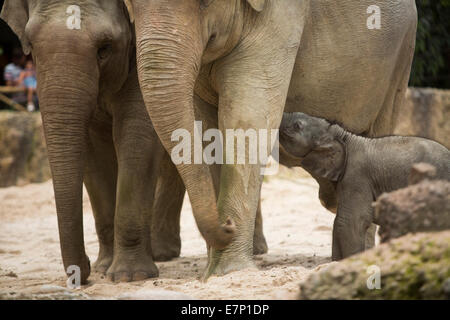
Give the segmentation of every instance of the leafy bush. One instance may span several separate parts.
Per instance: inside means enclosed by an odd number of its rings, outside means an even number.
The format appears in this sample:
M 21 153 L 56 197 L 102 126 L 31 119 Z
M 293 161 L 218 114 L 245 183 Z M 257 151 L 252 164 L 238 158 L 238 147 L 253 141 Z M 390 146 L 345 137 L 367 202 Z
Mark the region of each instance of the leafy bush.
M 410 81 L 410 86 L 423 87 L 450 88 L 450 0 L 416 0 L 419 20 L 418 22 L 417 35 L 415 54 Z

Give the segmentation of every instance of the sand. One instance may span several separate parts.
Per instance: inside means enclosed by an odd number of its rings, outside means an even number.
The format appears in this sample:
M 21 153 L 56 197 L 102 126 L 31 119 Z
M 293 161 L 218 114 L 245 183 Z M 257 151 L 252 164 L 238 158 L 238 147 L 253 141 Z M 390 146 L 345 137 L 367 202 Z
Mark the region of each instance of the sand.
M 264 223 L 264 230 L 269 248 L 268 254 L 255 257 L 257 268 L 234 272 L 222 277 L 212 277 L 205 283 L 198 281 L 206 265 L 206 246 L 196 227 L 188 198 L 184 202 L 181 221 L 182 248 L 180 257 L 169 262 L 157 263 L 161 277 L 137 282 L 113 284 L 102 275 L 93 273 L 89 279 L 90 283 L 76 292 L 86 297 L 101 299 L 132 298 L 137 299 L 168 298 L 217 299 L 294 299 L 299 289 L 298 283 L 330 262 L 331 248 L 331 232 L 334 215 L 322 208 L 318 199 L 318 186 L 312 178 L 302 178 L 272 178 L 264 183 L 262 191 L 262 208 Z M 65 285 L 66 278 L 61 260 L 52 182 L 46 183 L 0 189 L 0 296 L 23 294 L 29 295 L 44 294 Z M 86 249 L 92 263 L 97 259 L 98 244 L 90 203 L 85 191 L 84 202 L 84 224 Z

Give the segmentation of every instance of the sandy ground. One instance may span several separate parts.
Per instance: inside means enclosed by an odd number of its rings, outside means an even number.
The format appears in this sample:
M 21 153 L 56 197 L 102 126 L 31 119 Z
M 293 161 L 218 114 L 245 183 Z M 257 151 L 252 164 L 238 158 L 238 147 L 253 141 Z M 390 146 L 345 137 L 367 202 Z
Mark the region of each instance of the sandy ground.
M 264 221 L 264 231 L 269 245 L 269 253 L 255 258 L 258 270 L 245 270 L 232 273 L 223 277 L 213 277 L 205 284 L 198 280 L 206 264 L 206 246 L 195 225 L 189 201 L 186 199 L 183 207 L 181 228 L 182 246 L 181 257 L 169 262 L 157 263 L 160 273 L 160 278 L 137 282 L 114 284 L 98 274 L 91 274 L 89 285 L 82 287 L 81 292 L 93 298 L 153 298 L 155 291 L 173 298 L 178 294 L 153 290 L 167 290 L 180 293 L 179 297 L 198 299 L 285 299 L 294 298 L 298 291 L 298 283 L 330 262 L 331 246 L 331 232 L 334 215 L 322 208 L 318 199 L 318 186 L 312 178 L 273 178 L 263 184 L 262 195 L 262 209 Z M 46 183 L 0 189 L 0 294 L 40 294 L 57 289 L 53 286 L 65 286 L 65 277 L 61 260 L 53 191 L 51 181 Z M 84 199 L 84 224 L 86 249 L 92 263 L 96 260 L 98 245 L 91 208 L 86 193 Z

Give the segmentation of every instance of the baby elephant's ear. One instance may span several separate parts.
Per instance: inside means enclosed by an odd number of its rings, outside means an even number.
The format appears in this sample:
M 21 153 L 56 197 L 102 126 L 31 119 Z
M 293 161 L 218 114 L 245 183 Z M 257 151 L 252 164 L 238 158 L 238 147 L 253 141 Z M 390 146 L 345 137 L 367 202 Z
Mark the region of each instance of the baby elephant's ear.
M 344 145 L 334 139 L 333 141 L 327 143 L 319 146 L 309 153 L 301 162 L 302 167 L 304 168 L 312 174 L 332 181 L 337 181 L 342 173 L 344 172 L 345 168 L 346 151 Z

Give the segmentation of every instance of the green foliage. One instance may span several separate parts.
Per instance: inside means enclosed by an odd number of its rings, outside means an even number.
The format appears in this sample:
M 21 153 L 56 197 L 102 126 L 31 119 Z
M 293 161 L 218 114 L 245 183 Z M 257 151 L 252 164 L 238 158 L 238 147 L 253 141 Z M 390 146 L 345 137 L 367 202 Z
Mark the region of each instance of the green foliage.
M 415 54 L 410 81 L 410 86 L 423 87 L 450 88 L 450 0 L 416 0 L 418 15 L 418 23 Z

